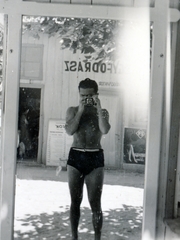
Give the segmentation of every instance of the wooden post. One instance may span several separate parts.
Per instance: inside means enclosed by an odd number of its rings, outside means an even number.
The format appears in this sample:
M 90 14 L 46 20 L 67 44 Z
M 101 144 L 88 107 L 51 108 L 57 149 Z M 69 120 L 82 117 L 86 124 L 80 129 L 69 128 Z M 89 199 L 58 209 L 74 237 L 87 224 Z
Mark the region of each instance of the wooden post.
M 7 59 L 6 72 L 4 102 L 3 122 L 2 137 L 2 151 L 1 155 L 2 159 L 1 186 L 1 198 L 0 207 L 1 211 L 0 226 L 0 239 L 12 240 L 13 238 L 14 209 L 15 187 L 16 156 L 17 154 L 17 138 L 18 116 L 19 94 L 19 85 L 20 77 L 19 79 L 20 65 L 20 58 L 21 36 L 21 15 L 13 14 L 15 15 L 8 15 L 8 23 L 7 46 Z
M 166 0 L 156 0 L 155 7 L 156 16 L 156 20 L 153 25 L 154 46 L 153 47 L 151 79 L 150 94 L 150 103 L 149 112 L 147 148 L 146 157 L 145 175 L 144 198 L 144 208 L 143 221 L 142 236 L 142 240 L 152 240 L 156 239 L 156 232 L 157 220 L 156 216 L 157 212 L 158 186 L 159 180 L 159 168 L 161 156 L 161 148 L 162 144 L 161 140 L 162 136 L 162 122 L 163 116 L 162 112 L 164 104 L 163 99 L 165 93 L 164 91 L 166 75 L 165 73 L 166 61 L 166 44 L 168 25 L 168 7 L 169 2 Z

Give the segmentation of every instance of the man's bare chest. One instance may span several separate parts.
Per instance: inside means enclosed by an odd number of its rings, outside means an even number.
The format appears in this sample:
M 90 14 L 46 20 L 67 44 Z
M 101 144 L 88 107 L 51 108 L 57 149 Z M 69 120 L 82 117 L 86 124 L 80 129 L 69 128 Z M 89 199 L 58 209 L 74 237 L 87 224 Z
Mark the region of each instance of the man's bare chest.
M 79 124 L 79 131 L 80 129 L 91 130 L 89 131 L 94 130 L 98 130 L 99 128 L 98 120 L 98 116 L 96 112 L 86 112 L 88 113 L 84 113 L 81 117 Z

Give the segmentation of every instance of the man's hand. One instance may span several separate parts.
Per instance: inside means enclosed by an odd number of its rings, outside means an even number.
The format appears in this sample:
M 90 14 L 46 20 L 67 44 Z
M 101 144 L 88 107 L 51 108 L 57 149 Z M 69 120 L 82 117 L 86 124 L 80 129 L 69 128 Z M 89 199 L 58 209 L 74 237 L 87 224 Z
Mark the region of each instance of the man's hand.
M 80 99 L 79 104 L 78 110 L 81 114 L 84 110 L 85 104 L 85 99 Z

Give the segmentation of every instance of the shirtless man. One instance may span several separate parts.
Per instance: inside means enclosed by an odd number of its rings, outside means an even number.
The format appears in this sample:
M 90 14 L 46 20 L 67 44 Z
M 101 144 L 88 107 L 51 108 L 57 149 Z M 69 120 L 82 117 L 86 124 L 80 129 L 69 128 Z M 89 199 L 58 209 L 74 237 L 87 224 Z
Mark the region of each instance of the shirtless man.
M 87 187 L 88 197 L 92 212 L 92 218 L 95 235 L 95 240 L 100 240 L 103 219 L 101 207 L 101 198 L 104 173 L 104 159 L 103 150 L 100 142 L 103 134 L 107 134 L 110 128 L 108 111 L 106 109 L 102 109 L 100 101 L 98 97 L 98 85 L 94 80 L 86 79 L 79 83 L 79 94 L 80 98 L 79 102 L 79 106 L 68 108 L 66 116 L 66 123 L 65 128 L 68 135 L 73 135 L 73 142 L 69 154 L 67 165 L 69 188 L 71 197 L 70 218 L 72 235 L 72 239 L 74 240 L 78 239 L 78 227 L 80 215 L 80 206 L 83 195 L 83 186 L 85 181 Z

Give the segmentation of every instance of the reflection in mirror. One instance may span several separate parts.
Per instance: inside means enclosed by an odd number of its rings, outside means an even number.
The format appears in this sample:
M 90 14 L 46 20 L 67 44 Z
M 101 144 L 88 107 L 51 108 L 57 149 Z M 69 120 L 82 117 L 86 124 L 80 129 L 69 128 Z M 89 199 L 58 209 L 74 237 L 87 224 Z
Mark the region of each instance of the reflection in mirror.
M 94 116 L 92 121 L 85 119 L 86 125 L 78 122 L 78 131 L 86 130 L 94 123 L 92 130 L 93 141 L 97 140 L 98 150 L 101 146 L 104 150 L 105 172 L 101 203 L 102 203 L 103 218 L 102 239 L 140 239 L 142 222 L 144 173 L 146 145 L 146 136 L 149 83 L 150 49 L 149 18 L 140 22 L 102 19 L 24 16 L 23 21 L 19 111 L 19 122 L 18 126 L 19 138 L 17 153 L 17 170 L 14 233 L 14 239 L 70 239 L 71 234 L 70 217 L 70 197 L 68 185 L 68 175 L 69 171 L 67 165 L 68 154 L 73 142 L 73 137 L 67 134 L 65 128 L 66 118 L 70 119 L 76 115 L 78 107 L 82 99 L 78 89 L 79 82 L 86 78 L 96 80 L 98 87 L 99 98 L 102 108 L 107 110 L 109 114 L 109 122 L 111 127 L 108 133 L 101 136 L 98 119 L 102 116 L 101 124 L 108 120 L 107 115 L 102 115 L 100 105 L 91 107 L 85 106 L 83 111 Z M 79 239 L 91 239 L 94 235 L 94 230 L 91 218 L 91 208 L 88 199 L 87 190 L 85 187 L 81 207 L 81 215 L 79 223 Z M 74 146 L 81 148 L 84 143 L 81 138 Z M 66 112 L 71 106 L 70 117 Z M 84 137 L 85 132 L 80 134 L 77 138 Z M 88 96 L 97 94 L 88 92 Z M 84 115 L 80 115 L 81 122 Z M 72 121 L 74 125 L 77 119 Z M 74 172 L 70 173 L 71 178 Z M 86 180 L 91 179 L 86 176 Z

